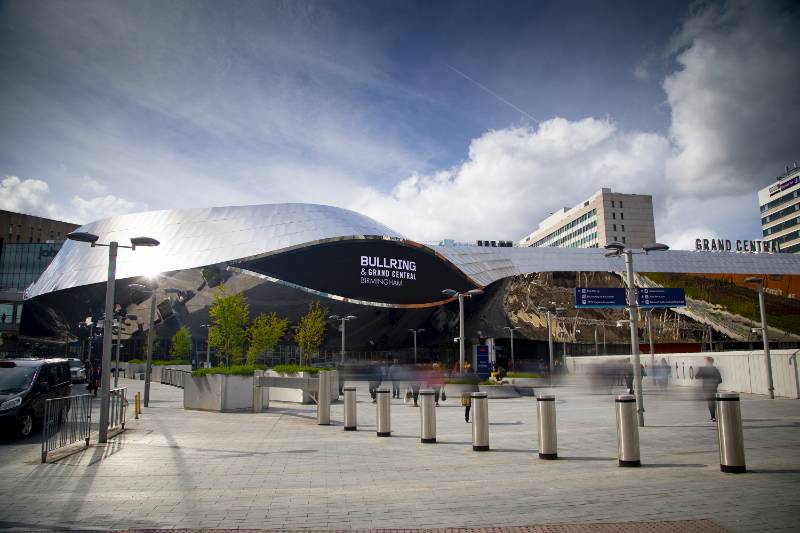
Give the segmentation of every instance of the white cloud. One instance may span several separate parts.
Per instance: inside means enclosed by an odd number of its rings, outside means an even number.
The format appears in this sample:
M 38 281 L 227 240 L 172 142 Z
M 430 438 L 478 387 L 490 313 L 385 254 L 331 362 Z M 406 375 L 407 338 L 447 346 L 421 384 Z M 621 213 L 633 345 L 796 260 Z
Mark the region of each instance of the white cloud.
M 128 200 L 111 195 L 99 196 L 86 198 L 76 195 L 66 204 L 57 204 L 49 200 L 50 188 L 47 182 L 36 179 L 27 179 L 23 180 L 15 176 L 6 176 L 0 182 L 0 209 L 83 224 L 96 220 L 142 209 L 142 206 Z
M 87 223 L 92 221 L 132 212 L 137 210 L 137 204 L 121 198 L 111 195 L 100 196 L 86 199 L 76 195 L 71 199 L 70 203 L 74 215 L 73 219 L 81 221 L 81 223 Z
M 87 189 L 96 194 L 104 194 L 107 190 L 107 186 L 99 181 L 95 179 L 85 175 L 82 181 L 83 190 Z
M 459 239 L 518 239 L 533 230 L 536 223 L 550 212 L 564 206 L 571 206 L 603 187 L 612 186 L 622 191 L 649 191 L 661 189 L 664 161 L 668 154 L 668 140 L 656 134 L 619 132 L 611 121 L 589 118 L 578 121 L 555 118 L 541 123 L 538 128 L 514 127 L 488 132 L 471 142 L 468 160 L 452 168 L 426 175 L 413 175 L 400 182 L 387 194 L 372 188 L 361 188 L 349 207 L 383 221 L 409 237 L 421 240 L 436 240 L 447 237 Z
M 644 82 L 649 81 L 650 77 L 649 68 L 650 59 L 644 59 L 635 66 L 633 72 L 635 79 L 639 81 Z
M 687 20 L 671 46 L 680 69 L 666 78 L 663 84 L 672 112 L 671 137 L 676 150 L 666 167 L 666 177 L 678 191 L 688 194 L 710 193 L 716 195 L 739 194 L 763 187 L 782 170 L 784 164 L 797 158 L 800 152 L 797 133 L 800 129 L 800 111 L 797 89 L 800 84 L 800 41 L 796 37 L 797 14 L 780 2 L 750 2 L 737 0 L 721 4 L 709 4 Z
M 54 217 L 57 210 L 55 205 L 45 200 L 49 190 L 48 182 L 35 179 L 28 179 L 22 180 L 15 176 L 5 176 L 0 182 L 0 209 L 45 217 Z

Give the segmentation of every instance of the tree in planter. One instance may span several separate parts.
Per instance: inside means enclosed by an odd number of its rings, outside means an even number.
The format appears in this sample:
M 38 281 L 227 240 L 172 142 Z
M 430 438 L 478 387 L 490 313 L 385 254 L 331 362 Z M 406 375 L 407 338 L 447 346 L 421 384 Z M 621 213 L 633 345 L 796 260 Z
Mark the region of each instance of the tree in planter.
M 249 320 L 249 306 L 243 294 L 228 294 L 225 284 L 221 283 L 213 297 L 213 301 L 209 309 L 209 314 L 213 325 L 210 329 L 208 339 L 209 345 L 216 350 L 217 357 L 224 358 L 227 367 L 232 362 L 237 365 L 242 363 L 242 347 L 247 338 L 246 324 Z
M 170 355 L 175 359 L 187 359 L 190 351 L 191 335 L 189 328 L 183 325 L 174 335 L 171 342 Z
M 273 348 L 284 335 L 288 325 L 287 319 L 279 318 L 275 312 L 268 315 L 264 314 L 259 315 L 253 322 L 248 330 L 248 337 L 250 342 L 250 346 L 247 352 L 247 364 L 252 365 L 256 363 L 258 358 L 266 351 Z
M 308 360 L 311 354 L 315 353 L 322 344 L 327 324 L 324 318 L 328 311 L 317 301 L 310 303 L 308 313 L 302 317 L 294 335 L 295 340 L 299 346 L 304 359 Z

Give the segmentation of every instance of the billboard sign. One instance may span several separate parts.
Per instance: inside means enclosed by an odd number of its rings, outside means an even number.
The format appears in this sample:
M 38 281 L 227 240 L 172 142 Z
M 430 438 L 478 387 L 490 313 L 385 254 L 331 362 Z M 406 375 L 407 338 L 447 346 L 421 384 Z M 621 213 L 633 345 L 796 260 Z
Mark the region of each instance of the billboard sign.
M 427 248 L 410 242 L 379 239 L 336 240 L 317 244 L 239 263 L 234 266 L 244 270 L 262 274 L 297 286 L 354 301 L 412 307 L 436 305 L 449 298 L 442 295 L 442 289 L 449 288 L 461 292 L 478 287 L 453 265 Z
M 578 287 L 574 290 L 575 308 L 623 308 L 627 306 L 626 289 L 622 288 L 592 288 Z

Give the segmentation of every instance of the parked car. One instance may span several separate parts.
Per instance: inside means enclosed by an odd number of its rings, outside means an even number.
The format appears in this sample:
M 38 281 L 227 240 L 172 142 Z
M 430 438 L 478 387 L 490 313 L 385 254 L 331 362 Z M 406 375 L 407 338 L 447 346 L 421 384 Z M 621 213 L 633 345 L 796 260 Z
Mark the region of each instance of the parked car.
M 49 398 L 68 396 L 71 390 L 71 375 L 69 363 L 66 359 L 0 359 L 0 430 L 6 432 L 10 431 L 22 437 L 28 437 L 44 417 L 45 401 Z
M 87 381 L 86 371 L 83 362 L 79 359 L 71 358 L 67 360 L 70 368 L 71 376 L 71 381 L 74 383 L 82 383 Z

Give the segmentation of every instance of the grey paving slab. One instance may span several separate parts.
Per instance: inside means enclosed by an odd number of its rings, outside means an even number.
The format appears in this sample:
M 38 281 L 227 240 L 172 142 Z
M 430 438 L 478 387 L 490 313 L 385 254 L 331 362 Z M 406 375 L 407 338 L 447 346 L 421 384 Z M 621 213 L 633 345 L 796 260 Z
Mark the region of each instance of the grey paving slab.
M 462 408 L 451 398 L 437 409 L 437 444 L 419 443 L 419 410 L 396 400 L 392 406 L 392 438 L 376 438 L 375 406 L 361 389 L 358 406 L 359 432 L 343 432 L 341 402 L 332 405 L 332 426 L 317 426 L 313 406 L 272 403 L 272 409 L 260 414 L 183 411 L 181 390 L 154 383 L 151 406 L 139 421 L 129 420 L 126 431 L 106 446 L 96 446 L 52 464 L 39 464 L 38 444 L 32 440 L 0 444 L 0 499 L 13 504 L 0 506 L 0 528 L 12 530 L 94 528 L 260 528 L 320 529 L 478 527 L 646 521 L 710 520 L 733 531 L 791 530 L 798 523 L 800 476 L 800 402 L 749 396 L 742 400 L 748 473 L 739 476 L 719 472 L 716 426 L 708 422 L 705 405 L 679 390 L 664 394 L 647 391 L 647 427 L 640 431 L 643 468 L 618 468 L 613 396 L 594 394 L 576 382 L 547 391 L 557 395 L 559 461 L 539 461 L 536 451 L 535 399 L 490 400 L 490 452 L 478 453 L 471 450 L 471 425 L 464 422 Z M 134 393 L 142 383 L 123 380 Z

